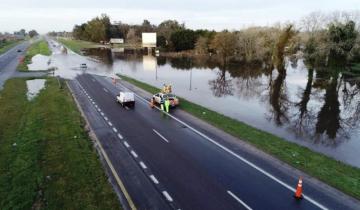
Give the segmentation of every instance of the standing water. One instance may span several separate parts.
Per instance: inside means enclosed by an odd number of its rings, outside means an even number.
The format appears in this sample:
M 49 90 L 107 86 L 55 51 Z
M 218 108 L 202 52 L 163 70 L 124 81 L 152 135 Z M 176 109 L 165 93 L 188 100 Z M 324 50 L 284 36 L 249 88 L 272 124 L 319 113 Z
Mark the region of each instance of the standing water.
M 357 167 L 360 167 L 360 160 L 357 155 L 360 150 L 360 81 L 340 74 L 332 75 L 319 71 L 307 69 L 302 60 L 286 61 L 286 74 L 279 74 L 277 70 L 266 70 L 263 65 L 234 65 L 223 70 L 210 58 L 175 58 L 157 57 L 130 50 L 122 50 L 112 51 L 108 49 L 91 49 L 84 52 L 88 57 L 73 54 L 56 54 L 52 56 L 53 65 L 59 67 L 58 75 L 68 78 L 84 72 L 76 67 L 85 62 L 91 67 L 85 72 L 94 74 L 110 76 L 119 73 L 136 79 L 160 88 L 164 84 L 172 84 L 174 93 L 193 102 L 255 127 L 282 137 L 287 140 L 307 147 Z M 96 62 L 89 57 L 96 58 Z

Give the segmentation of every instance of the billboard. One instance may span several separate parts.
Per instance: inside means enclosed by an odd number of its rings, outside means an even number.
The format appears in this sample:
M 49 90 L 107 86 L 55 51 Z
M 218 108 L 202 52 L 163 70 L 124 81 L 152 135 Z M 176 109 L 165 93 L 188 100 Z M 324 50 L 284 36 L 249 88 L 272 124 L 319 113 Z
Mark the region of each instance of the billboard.
M 156 47 L 156 33 L 142 33 L 142 45 L 145 47 Z

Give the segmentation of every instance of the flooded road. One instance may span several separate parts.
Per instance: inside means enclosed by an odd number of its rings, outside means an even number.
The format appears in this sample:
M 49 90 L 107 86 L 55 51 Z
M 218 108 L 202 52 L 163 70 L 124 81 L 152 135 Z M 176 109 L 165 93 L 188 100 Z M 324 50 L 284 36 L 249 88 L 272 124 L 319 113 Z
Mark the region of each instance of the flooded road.
M 235 65 L 224 70 L 210 59 L 174 58 L 156 57 L 122 49 L 113 52 L 108 49 L 92 49 L 84 52 L 95 59 L 78 55 L 68 50 L 68 54 L 64 54 L 59 44 L 50 43 L 54 53 L 51 57 L 51 66 L 56 67 L 55 74 L 70 79 L 83 72 L 101 75 L 110 76 L 119 73 L 153 85 L 159 87 L 166 83 L 172 84 L 174 93 L 189 100 L 230 117 L 312 149 L 352 165 L 360 167 L 360 160 L 357 155 L 360 150 L 360 81 L 347 78 L 340 74 L 330 75 L 320 71 L 307 69 L 302 60 L 286 61 L 286 74 L 279 74 L 277 70 L 267 70 L 261 65 Z M 80 68 L 81 63 L 86 63 L 87 69 Z

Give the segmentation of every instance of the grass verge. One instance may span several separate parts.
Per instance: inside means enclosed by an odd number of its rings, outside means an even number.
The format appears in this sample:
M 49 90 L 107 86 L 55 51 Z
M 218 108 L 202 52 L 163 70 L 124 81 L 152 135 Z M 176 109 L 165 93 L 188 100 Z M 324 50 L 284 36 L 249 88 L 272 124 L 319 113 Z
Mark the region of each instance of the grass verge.
M 288 141 L 267 132 L 262 131 L 246 124 L 223 115 L 191 102 L 190 102 L 180 97 L 180 108 L 185 111 L 213 125 L 238 138 L 248 142 L 256 147 L 298 169 L 303 171 L 312 176 L 360 200 L 360 169 L 350 166 L 304 147 Z M 160 91 L 160 89 L 126 76 L 118 75 L 124 80 L 133 84 L 153 94 Z
M 0 55 L 4 53 L 19 43 L 21 41 L 7 41 L 3 42 L 0 42 Z
M 26 79 L 16 78 L 7 81 L 4 88 L 0 93 L 0 199 L 0 209 L 119 209 L 119 202 L 109 183 L 90 140 L 84 129 L 84 122 L 67 88 L 59 89 L 56 79 L 47 77 L 46 86 L 32 101 L 28 101 L 26 95 Z
M 67 39 L 63 38 L 59 38 L 58 41 L 64 45 L 69 48 L 73 51 L 78 54 L 81 54 L 81 50 L 85 48 L 95 48 L 100 46 L 99 44 L 91 42 L 79 40 Z
M 31 61 L 32 57 L 38 54 L 49 56 L 51 55 L 51 52 L 48 46 L 48 44 L 45 40 L 42 40 L 32 43 L 28 49 L 27 48 L 26 54 L 22 62 L 18 65 L 17 69 L 20 71 L 28 71 L 28 64 L 31 64 Z

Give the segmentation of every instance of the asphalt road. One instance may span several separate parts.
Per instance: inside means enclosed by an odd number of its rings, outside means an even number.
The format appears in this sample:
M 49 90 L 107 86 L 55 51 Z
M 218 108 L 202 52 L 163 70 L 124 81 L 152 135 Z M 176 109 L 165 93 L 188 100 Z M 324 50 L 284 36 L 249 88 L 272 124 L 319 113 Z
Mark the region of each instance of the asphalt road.
M 210 210 L 229 209 L 356 209 L 358 202 L 350 200 L 320 184 L 304 180 L 303 188 L 306 195 L 304 200 L 298 201 L 293 198 L 294 191 L 298 180 L 291 171 L 287 173 L 279 167 L 247 151 L 236 143 L 228 141 L 214 130 L 210 130 L 200 124 L 194 124 L 175 110 L 171 116 L 149 107 L 148 103 L 140 96 L 136 96 L 136 105 L 134 109 L 123 108 L 115 102 L 115 95 L 121 90 L 127 90 L 120 84 L 114 86 L 109 78 L 84 74 L 69 82 L 71 88 L 90 122 L 91 125 L 109 157 L 116 171 L 124 182 L 125 186 L 138 209 L 205 209 Z

